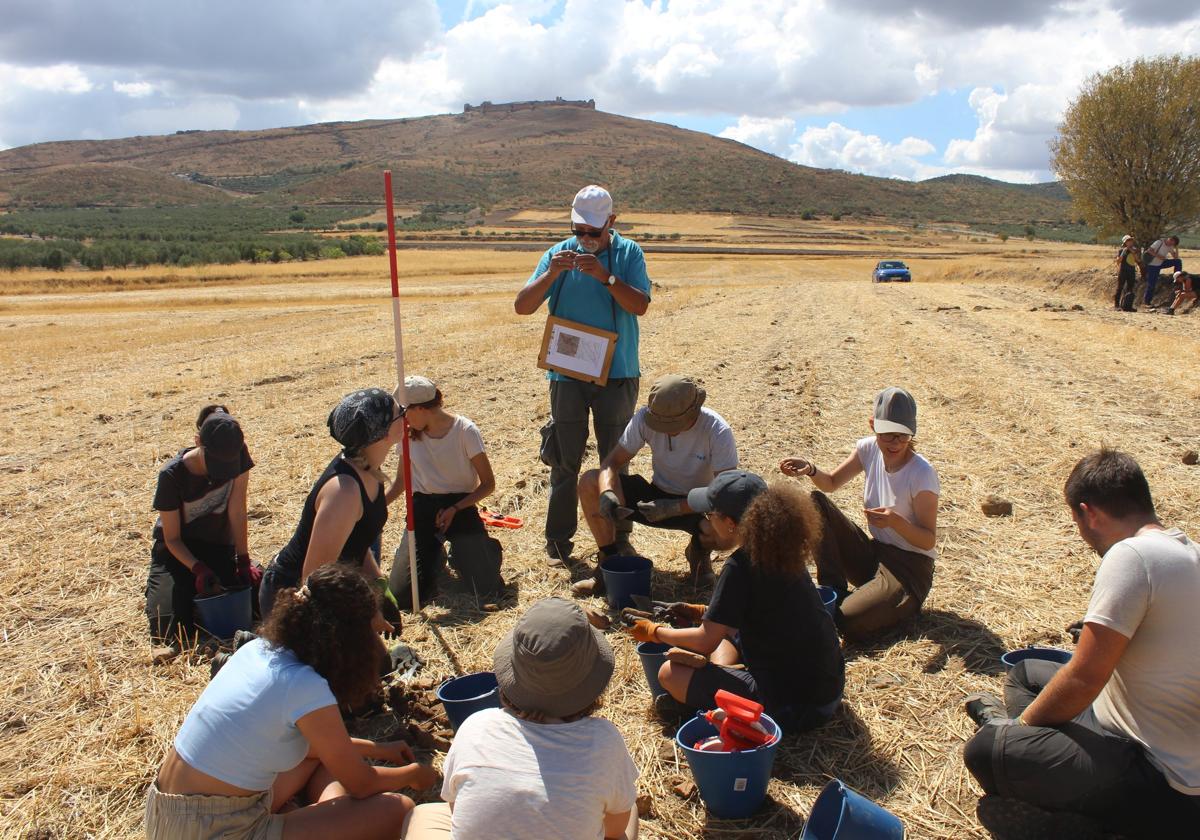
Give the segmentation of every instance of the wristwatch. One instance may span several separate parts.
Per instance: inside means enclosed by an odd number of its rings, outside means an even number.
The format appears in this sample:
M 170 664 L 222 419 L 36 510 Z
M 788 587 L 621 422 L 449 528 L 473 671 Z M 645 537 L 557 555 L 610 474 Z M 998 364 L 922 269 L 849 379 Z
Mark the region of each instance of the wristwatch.
M 617 281 L 617 276 L 609 274 L 606 284 L 611 287 L 614 286 Z

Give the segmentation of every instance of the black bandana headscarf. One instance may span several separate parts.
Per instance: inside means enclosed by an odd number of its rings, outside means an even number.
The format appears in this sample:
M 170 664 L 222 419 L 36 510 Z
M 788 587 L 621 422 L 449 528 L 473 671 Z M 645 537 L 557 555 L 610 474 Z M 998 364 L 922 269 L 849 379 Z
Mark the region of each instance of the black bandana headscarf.
M 391 394 L 377 388 L 371 388 L 353 392 L 344 397 L 329 415 L 327 423 L 331 436 L 341 444 L 347 454 L 355 454 L 365 447 L 381 439 L 386 435 L 393 420 L 396 404 Z

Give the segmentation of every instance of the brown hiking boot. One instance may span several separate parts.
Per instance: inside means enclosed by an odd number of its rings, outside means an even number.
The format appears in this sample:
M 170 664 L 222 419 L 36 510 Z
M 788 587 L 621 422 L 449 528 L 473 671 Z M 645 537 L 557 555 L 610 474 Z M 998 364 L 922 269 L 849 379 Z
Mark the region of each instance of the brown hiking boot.
M 698 537 L 693 534 L 685 550 L 685 554 L 689 567 L 689 576 L 693 586 L 697 589 L 710 587 L 714 584 L 715 578 L 711 563 L 711 551 L 701 544 Z

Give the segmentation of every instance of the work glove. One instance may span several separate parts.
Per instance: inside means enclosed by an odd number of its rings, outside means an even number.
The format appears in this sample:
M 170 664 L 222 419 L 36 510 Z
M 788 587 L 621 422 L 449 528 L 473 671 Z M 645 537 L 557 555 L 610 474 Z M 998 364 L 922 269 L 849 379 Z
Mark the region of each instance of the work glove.
M 648 522 L 657 522 L 682 515 L 686 499 L 674 499 L 664 498 L 651 501 L 637 502 L 637 509 Z
M 666 603 L 662 602 L 654 602 L 655 612 L 664 616 L 673 627 L 691 627 L 700 624 L 707 609 L 707 605 L 681 602 Z
M 648 619 L 636 619 L 628 628 L 629 632 L 636 641 L 641 642 L 657 642 L 657 632 L 663 626 Z
M 625 519 L 632 515 L 632 510 L 621 505 L 620 501 L 614 490 L 605 490 L 600 494 L 599 501 L 599 510 L 600 514 L 614 523 L 619 520 Z
M 192 565 L 191 570 L 194 577 L 196 594 L 203 597 L 208 597 L 218 594 L 223 590 L 215 573 L 202 561 L 198 560 Z
M 1075 644 L 1078 644 L 1083 629 L 1084 621 L 1081 619 L 1067 626 L 1066 631 L 1070 636 Z
M 402 619 L 397 601 L 394 595 L 390 590 L 387 578 L 381 576 L 372 581 L 372 586 L 378 593 L 380 597 L 380 610 L 385 620 L 390 623 L 397 634 L 402 624 Z
M 239 554 L 236 556 L 235 577 L 240 585 L 258 586 L 261 580 L 263 572 L 260 566 L 253 564 L 249 554 Z

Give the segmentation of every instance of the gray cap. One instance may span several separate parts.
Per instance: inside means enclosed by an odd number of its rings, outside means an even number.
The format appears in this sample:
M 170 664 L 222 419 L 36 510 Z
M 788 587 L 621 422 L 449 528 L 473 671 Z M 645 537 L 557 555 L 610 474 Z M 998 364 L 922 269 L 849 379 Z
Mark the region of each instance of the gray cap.
M 503 637 L 494 652 L 494 669 L 501 692 L 520 710 L 561 718 L 585 710 L 605 691 L 614 669 L 614 655 L 610 644 L 601 633 L 590 625 L 584 612 L 578 605 L 561 598 L 546 598 L 531 606 L 514 629 Z
M 706 391 L 690 377 L 675 375 L 664 375 L 655 382 L 651 389 L 648 400 L 648 410 L 645 416 L 645 422 L 652 430 L 667 434 L 679 433 L 691 427 L 698 417 L 706 397 Z
M 437 391 L 436 385 L 428 378 L 421 376 L 405 376 L 405 398 L 407 402 L 406 407 L 429 402 L 435 398 Z
M 211 413 L 200 426 L 198 435 L 203 452 L 207 474 L 214 484 L 219 484 L 234 478 L 241 473 L 241 455 L 244 444 L 244 436 L 238 421 L 222 409 Z
M 903 388 L 890 387 L 881 391 L 875 398 L 873 427 L 876 434 L 887 433 L 899 433 L 915 436 L 917 429 L 917 406 L 911 394 Z
M 756 474 L 740 470 L 727 470 L 717 475 L 708 486 L 694 489 L 688 493 L 687 504 L 694 512 L 703 513 L 714 511 L 721 513 L 736 521 L 740 520 L 746 509 L 757 496 L 768 489 L 765 481 Z

